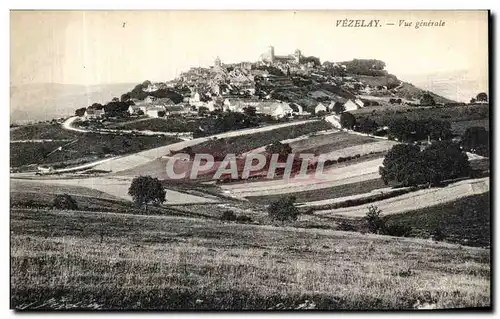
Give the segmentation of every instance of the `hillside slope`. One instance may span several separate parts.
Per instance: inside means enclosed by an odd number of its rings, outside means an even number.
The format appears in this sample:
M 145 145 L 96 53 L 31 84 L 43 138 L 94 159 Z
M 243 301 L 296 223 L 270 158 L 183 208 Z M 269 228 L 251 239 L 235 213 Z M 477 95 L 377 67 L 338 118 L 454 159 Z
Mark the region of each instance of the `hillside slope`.
M 225 223 L 213 220 L 159 216 L 129 215 L 113 213 L 13 209 L 11 213 L 11 227 L 12 307 L 19 309 L 222 309 L 393 309 L 472 307 L 490 307 L 490 258 L 488 250 L 433 242 L 422 240 L 324 230 Z

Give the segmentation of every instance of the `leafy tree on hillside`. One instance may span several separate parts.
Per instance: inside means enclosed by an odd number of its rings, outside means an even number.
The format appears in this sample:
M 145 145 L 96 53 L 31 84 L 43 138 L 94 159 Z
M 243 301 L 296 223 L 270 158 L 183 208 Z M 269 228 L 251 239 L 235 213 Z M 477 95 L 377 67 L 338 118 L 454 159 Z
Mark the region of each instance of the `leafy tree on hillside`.
M 403 118 L 397 118 L 390 121 L 389 126 L 389 133 L 390 137 L 395 138 L 399 141 L 409 142 L 419 140 L 426 140 L 428 137 L 433 140 L 449 140 L 452 136 L 451 125 L 448 121 L 444 121 L 432 119 L 428 119 L 410 120 L 405 117 Z
M 355 126 L 356 122 L 355 116 L 348 112 L 343 112 L 340 117 L 340 123 L 343 128 L 351 129 Z
M 274 154 L 279 154 L 279 160 L 286 160 L 289 154 L 291 154 L 293 150 L 292 150 L 291 146 L 287 143 L 282 143 L 278 141 L 267 146 L 266 149 L 266 153 L 271 155 Z
M 475 98 L 471 98 L 470 103 L 471 104 L 476 103 L 476 99 Z
M 119 101 L 118 97 L 113 97 L 111 101 L 114 102 L 119 102 L 120 100 Z
M 397 181 L 399 182 L 403 180 L 402 169 L 406 164 L 419 155 L 421 149 L 417 146 L 409 144 L 397 144 L 390 149 L 385 157 L 382 166 L 378 169 L 382 179 L 386 185 L 391 181 Z
M 338 115 L 339 114 L 340 114 L 345 111 L 345 107 L 343 103 L 339 102 L 335 102 L 335 103 L 332 110 L 333 110 L 334 113 Z
M 207 115 L 210 113 L 210 112 L 208 108 L 203 106 L 200 106 L 198 109 L 198 115 L 202 116 Z
M 366 117 L 364 117 L 360 119 L 359 118 L 358 122 L 355 127 L 355 130 L 360 132 L 369 134 L 373 134 L 377 131 L 378 127 L 378 124 L 373 120 Z
M 84 116 L 86 109 L 85 107 L 81 108 L 80 108 L 76 110 L 75 111 L 75 115 L 80 117 Z
M 283 197 L 278 200 L 271 203 L 268 207 L 268 214 L 271 219 L 275 221 L 279 221 L 283 224 L 288 221 L 296 221 L 300 213 L 295 205 L 295 197 L 291 196 L 289 197 Z
M 423 94 L 420 100 L 420 105 L 425 106 L 432 106 L 436 104 L 436 103 L 433 97 L 429 92 Z
M 59 209 L 77 210 L 78 206 L 75 200 L 68 194 L 59 194 L 57 195 L 56 195 L 53 201 L 53 207 Z
M 372 205 L 368 207 L 368 211 L 364 217 L 370 232 L 379 234 L 384 232 L 385 227 L 385 222 L 383 218 L 382 217 L 382 211 L 376 206 Z
M 489 156 L 489 132 L 483 127 L 471 127 L 466 130 L 462 136 L 461 140 L 461 144 L 464 150 L 473 152 L 483 156 Z
M 317 57 L 313 56 L 309 56 L 307 57 L 302 57 L 300 62 L 305 64 L 306 63 L 312 62 L 316 68 L 316 66 L 321 66 L 320 59 Z
M 243 108 L 244 114 L 246 114 L 248 116 L 256 116 L 256 108 L 251 106 L 250 106 Z
M 158 204 L 162 203 L 166 201 L 166 192 L 161 183 L 157 178 L 153 178 L 150 176 L 141 176 L 134 178 L 128 191 L 128 193 L 133 199 L 137 206 L 141 207 L 145 205 L 146 212 L 149 203 Z
M 107 103 L 104 107 L 104 108 L 106 115 L 111 116 L 121 116 L 128 115 L 128 111 L 129 103 L 127 102 L 114 101 Z
M 404 186 L 414 186 L 427 183 L 429 186 L 436 185 L 444 180 L 467 176 L 469 176 L 471 170 L 467 156 L 456 144 L 448 141 L 442 142 L 435 142 L 421 152 L 419 146 L 400 144 L 393 147 L 388 153 L 384 159 L 383 164 L 379 169 L 380 176 L 386 185 L 392 182 Z
M 125 93 L 121 95 L 120 100 L 120 101 L 125 102 L 129 100 L 131 99 L 129 98 L 131 98 L 129 93 Z
M 488 101 L 488 97 L 486 93 L 484 92 L 479 93 L 476 97 L 476 101 L 481 102 L 486 102 Z

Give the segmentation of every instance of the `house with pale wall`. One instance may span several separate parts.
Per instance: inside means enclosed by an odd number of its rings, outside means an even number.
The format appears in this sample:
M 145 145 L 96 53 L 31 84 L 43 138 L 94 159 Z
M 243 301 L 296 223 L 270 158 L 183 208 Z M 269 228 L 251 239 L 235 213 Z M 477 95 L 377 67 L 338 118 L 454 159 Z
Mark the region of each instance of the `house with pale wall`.
M 85 112 L 83 117 L 86 119 L 92 119 L 101 118 L 105 113 L 105 111 L 103 107 L 101 108 L 88 107 Z
M 348 101 L 344 103 L 345 111 L 351 111 L 359 109 L 363 107 L 364 107 L 364 103 L 359 99 L 355 99 L 354 101 L 351 99 L 348 100 Z
M 316 115 L 317 114 L 320 112 L 328 112 L 328 107 L 322 103 L 321 102 L 317 104 L 314 110 Z

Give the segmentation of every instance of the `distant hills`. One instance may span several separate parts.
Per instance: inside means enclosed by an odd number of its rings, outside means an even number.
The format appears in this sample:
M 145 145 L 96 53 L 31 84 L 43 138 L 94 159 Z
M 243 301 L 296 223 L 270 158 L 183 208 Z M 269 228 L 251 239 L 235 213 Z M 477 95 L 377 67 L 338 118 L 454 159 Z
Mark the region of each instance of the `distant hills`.
M 102 103 L 110 101 L 113 97 L 117 97 L 133 88 L 136 84 L 124 83 L 116 84 L 94 85 L 89 86 L 51 83 L 41 83 L 16 86 L 10 87 L 10 119 L 11 123 L 24 123 L 47 120 L 68 116 L 74 114 L 75 109 L 88 106 L 94 103 Z

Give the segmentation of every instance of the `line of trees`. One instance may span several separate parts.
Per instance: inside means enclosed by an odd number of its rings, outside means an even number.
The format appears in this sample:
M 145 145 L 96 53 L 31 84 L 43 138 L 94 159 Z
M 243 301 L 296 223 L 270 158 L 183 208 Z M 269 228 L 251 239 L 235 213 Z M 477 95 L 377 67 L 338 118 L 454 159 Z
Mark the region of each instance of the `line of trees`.
M 418 146 L 407 144 L 399 144 L 394 146 L 388 153 L 384 159 L 383 164 L 379 169 L 381 177 L 385 184 L 394 184 L 402 186 L 414 186 L 424 184 L 431 186 L 438 185 L 445 180 L 469 176 L 471 172 L 471 168 L 466 154 L 460 149 L 459 145 L 448 141 L 433 143 L 423 150 Z
M 398 141 L 409 142 L 428 139 L 428 137 L 432 140 L 447 140 L 452 138 L 451 122 L 427 118 L 429 119 L 410 120 L 406 118 L 397 118 L 392 120 L 389 124 L 389 138 L 397 139 Z

